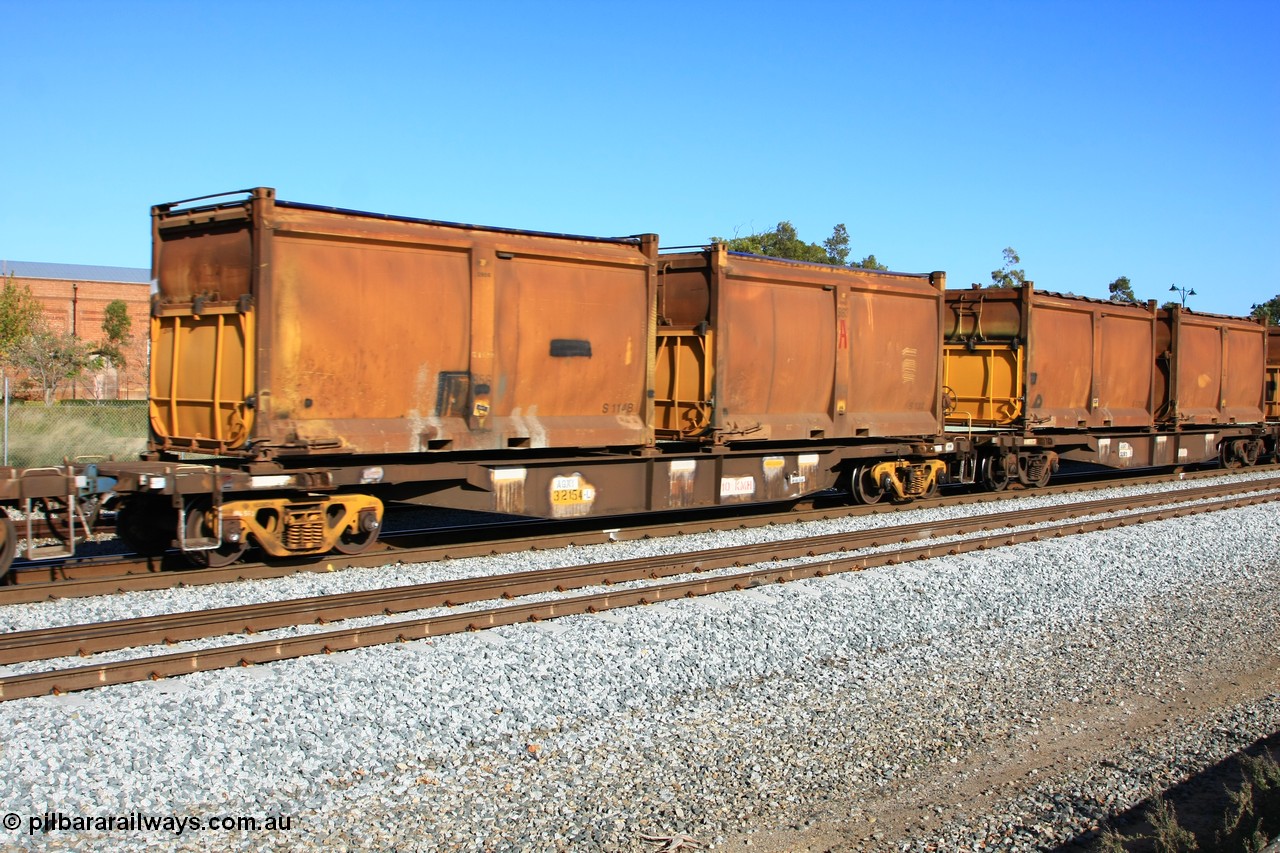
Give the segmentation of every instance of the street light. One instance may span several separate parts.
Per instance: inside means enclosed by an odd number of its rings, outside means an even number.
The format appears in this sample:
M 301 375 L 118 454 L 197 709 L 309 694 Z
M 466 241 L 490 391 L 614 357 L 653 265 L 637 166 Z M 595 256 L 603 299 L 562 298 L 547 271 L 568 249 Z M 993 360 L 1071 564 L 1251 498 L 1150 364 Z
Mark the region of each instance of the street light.
M 1169 291 L 1181 294 L 1181 305 L 1185 310 L 1186 304 L 1186 300 L 1188 296 L 1193 296 L 1197 295 L 1194 288 L 1180 288 L 1175 285 L 1171 285 Z

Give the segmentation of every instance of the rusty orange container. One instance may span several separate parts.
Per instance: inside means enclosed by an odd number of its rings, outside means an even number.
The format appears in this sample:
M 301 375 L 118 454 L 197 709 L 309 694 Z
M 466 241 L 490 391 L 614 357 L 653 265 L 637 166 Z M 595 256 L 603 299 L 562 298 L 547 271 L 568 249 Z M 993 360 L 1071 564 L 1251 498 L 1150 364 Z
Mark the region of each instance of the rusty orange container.
M 1038 291 L 1029 283 L 1021 288 L 956 290 L 947 293 L 945 380 L 950 408 L 948 423 L 1026 429 L 1090 429 L 1114 427 L 1149 428 L 1154 423 L 1157 401 L 1154 370 L 1156 315 L 1154 304 L 1130 305 Z
M 720 244 L 703 251 L 660 255 L 655 424 L 660 438 L 694 438 L 717 442 L 820 440 L 883 437 L 938 436 L 941 432 L 941 325 L 945 274 L 913 275 L 808 264 L 729 252 Z
M 154 449 L 254 455 L 355 453 L 361 454 L 650 445 L 653 441 L 650 406 L 656 237 L 600 239 L 487 228 L 370 214 L 280 201 L 272 189 L 260 188 L 235 201 L 157 206 L 153 211 L 153 272 L 159 283 L 153 309 L 151 415 Z
M 1172 425 L 1237 424 L 1255 424 L 1264 421 L 1265 390 L 1267 367 L 1267 328 L 1250 319 L 1192 312 L 1176 307 L 1161 311 L 1157 337 L 1159 421 Z

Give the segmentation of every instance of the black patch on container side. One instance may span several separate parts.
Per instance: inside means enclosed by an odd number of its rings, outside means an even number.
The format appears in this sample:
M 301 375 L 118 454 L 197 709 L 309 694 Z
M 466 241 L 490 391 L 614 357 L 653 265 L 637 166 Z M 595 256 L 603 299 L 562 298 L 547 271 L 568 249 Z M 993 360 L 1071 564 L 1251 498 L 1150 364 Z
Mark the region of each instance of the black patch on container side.
M 466 372 L 441 372 L 438 377 L 438 393 L 436 405 L 436 415 L 440 417 L 466 417 L 470 382 L 470 375 Z
M 573 339 L 552 339 L 550 343 L 550 357 L 585 357 L 590 358 L 592 354 L 591 342 L 587 340 Z

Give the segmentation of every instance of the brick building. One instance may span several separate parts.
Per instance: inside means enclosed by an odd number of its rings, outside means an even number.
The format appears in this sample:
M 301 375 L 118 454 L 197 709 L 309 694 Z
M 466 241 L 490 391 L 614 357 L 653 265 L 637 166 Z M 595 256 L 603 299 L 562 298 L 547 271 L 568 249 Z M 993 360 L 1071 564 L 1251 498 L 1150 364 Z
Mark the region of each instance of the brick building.
M 126 365 L 120 371 L 113 368 L 85 374 L 75 386 L 59 389 L 58 398 L 123 399 L 144 399 L 147 395 L 147 373 L 149 338 L 151 278 L 149 269 L 12 261 L 0 260 L 0 279 L 12 274 L 14 283 L 28 286 L 41 305 L 51 328 L 56 331 L 70 331 L 84 342 L 95 343 L 105 339 L 102 327 L 107 305 L 117 299 L 125 301 L 130 322 L 131 339 L 125 350 Z M 23 393 L 20 382 L 11 380 L 11 394 Z

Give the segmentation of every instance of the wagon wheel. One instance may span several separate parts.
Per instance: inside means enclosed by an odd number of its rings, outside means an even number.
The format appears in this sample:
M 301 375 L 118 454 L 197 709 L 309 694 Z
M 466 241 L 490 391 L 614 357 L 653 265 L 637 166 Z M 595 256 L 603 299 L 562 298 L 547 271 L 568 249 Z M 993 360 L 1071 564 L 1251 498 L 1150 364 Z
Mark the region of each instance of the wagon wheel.
M 362 553 L 372 546 L 377 539 L 380 531 L 380 524 L 375 513 L 371 511 L 360 511 L 355 531 L 348 528 L 343 530 L 334 545 L 334 550 L 347 555 L 354 555 Z M 342 507 L 333 507 L 340 512 Z
M 1245 444 L 1242 455 L 1245 466 L 1252 467 L 1257 464 L 1262 452 L 1261 441 L 1250 441 Z
M 1009 487 L 1010 479 L 1003 457 L 990 456 L 983 460 L 983 482 L 992 491 L 1001 491 Z
M 0 563 L 0 584 L 8 581 L 9 573 L 17 551 L 17 536 L 15 526 L 11 518 L 0 510 Z
M 237 542 L 224 541 L 214 549 L 185 551 L 184 555 L 192 564 L 200 567 L 219 568 L 229 565 L 240 559 L 248 548 L 247 536 L 242 535 Z M 187 539 L 195 539 L 211 537 L 217 532 L 217 515 L 206 500 L 193 501 L 187 510 L 185 534 Z
M 1235 442 L 1224 442 L 1220 446 L 1219 456 L 1221 465 L 1227 469 L 1236 469 L 1242 467 L 1242 461 Z
M 60 497 L 46 497 L 38 500 L 36 506 L 43 512 L 50 529 L 55 537 L 65 542 L 69 538 L 71 527 L 67 499 Z M 91 533 L 97 521 L 102 504 L 102 496 L 96 494 L 78 499 L 77 503 L 84 527 L 82 533 Z
M 154 557 L 162 555 L 170 546 L 175 534 L 176 512 L 166 499 L 154 496 L 135 495 L 124 499 L 116 517 L 117 535 L 131 548 L 141 556 Z
M 873 505 L 877 503 L 884 497 L 884 493 L 879 486 L 872 478 L 870 466 L 860 466 L 853 471 L 851 487 L 853 495 L 858 503 Z
M 930 499 L 935 497 L 940 493 L 941 477 L 936 475 L 935 474 L 930 485 L 919 497 L 922 499 Z

